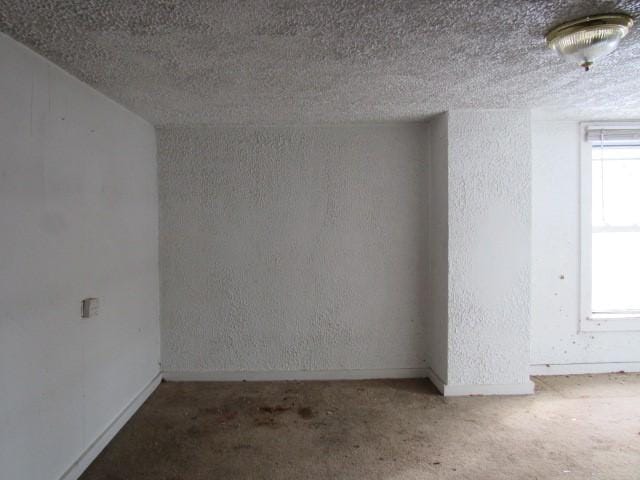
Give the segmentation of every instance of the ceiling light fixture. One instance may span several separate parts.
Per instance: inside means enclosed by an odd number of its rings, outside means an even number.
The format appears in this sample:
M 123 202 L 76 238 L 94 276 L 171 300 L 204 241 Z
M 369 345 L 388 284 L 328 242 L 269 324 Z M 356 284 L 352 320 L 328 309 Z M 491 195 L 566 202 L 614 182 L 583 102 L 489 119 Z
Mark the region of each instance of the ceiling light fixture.
M 569 21 L 558 26 L 547 33 L 545 37 L 548 46 L 555 51 L 563 58 L 576 62 L 587 71 L 595 60 L 608 54 L 617 48 L 620 41 L 628 32 L 633 23 L 633 19 L 625 14 L 600 14 Z

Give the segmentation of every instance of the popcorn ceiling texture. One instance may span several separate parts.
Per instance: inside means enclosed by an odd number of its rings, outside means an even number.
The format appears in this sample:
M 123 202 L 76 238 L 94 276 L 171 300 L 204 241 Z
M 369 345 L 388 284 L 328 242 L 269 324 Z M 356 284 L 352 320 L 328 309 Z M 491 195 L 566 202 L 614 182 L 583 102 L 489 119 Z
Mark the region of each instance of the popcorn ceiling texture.
M 527 111 L 504 110 L 491 112 L 467 111 L 448 111 L 449 169 L 449 234 L 448 238 L 449 272 L 449 318 L 448 385 L 528 385 L 530 309 L 531 231 L 531 162 L 530 117 Z
M 422 124 L 325 127 L 165 127 L 157 129 L 159 152 L 161 298 L 163 369 L 170 372 L 337 370 L 425 368 L 428 254 L 426 217 L 428 125 Z
M 640 44 L 640 29 L 636 28 L 615 53 L 600 61 L 589 74 L 560 59 L 544 45 L 543 35 L 551 26 L 581 15 L 614 11 L 640 15 L 639 1 L 553 0 L 512 1 L 508 0 L 396 1 L 311 0 L 295 1 L 192 1 L 0 0 L 0 29 L 35 50 L 155 124 L 182 123 L 275 123 L 364 121 L 420 119 L 451 108 L 546 108 L 557 114 L 587 118 L 636 116 L 640 106 Z

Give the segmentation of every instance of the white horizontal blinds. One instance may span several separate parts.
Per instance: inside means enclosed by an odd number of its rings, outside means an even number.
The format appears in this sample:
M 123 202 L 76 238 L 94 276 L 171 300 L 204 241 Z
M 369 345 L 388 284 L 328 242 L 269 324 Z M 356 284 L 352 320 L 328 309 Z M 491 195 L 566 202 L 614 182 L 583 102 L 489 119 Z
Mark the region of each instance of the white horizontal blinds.
M 595 145 L 612 146 L 640 145 L 640 125 L 636 128 L 605 128 L 591 127 L 587 129 L 586 136 L 587 141 L 588 141 Z
M 592 309 L 594 313 L 636 312 L 640 310 L 640 129 L 623 128 L 595 129 L 587 130 L 587 138 L 592 144 L 591 178 L 592 182 L 591 202 L 592 224 Z

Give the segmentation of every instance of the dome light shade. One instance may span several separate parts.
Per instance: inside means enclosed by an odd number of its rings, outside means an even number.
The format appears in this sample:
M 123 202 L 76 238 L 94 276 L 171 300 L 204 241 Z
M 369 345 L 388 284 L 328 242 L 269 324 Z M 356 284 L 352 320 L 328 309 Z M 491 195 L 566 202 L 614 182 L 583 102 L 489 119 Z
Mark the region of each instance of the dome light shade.
M 616 49 L 621 39 L 626 35 L 633 24 L 633 19 L 625 14 L 604 14 L 586 17 L 561 24 L 548 32 L 545 38 L 548 46 L 559 54 L 563 58 L 577 63 L 587 71 L 595 60 L 608 54 Z

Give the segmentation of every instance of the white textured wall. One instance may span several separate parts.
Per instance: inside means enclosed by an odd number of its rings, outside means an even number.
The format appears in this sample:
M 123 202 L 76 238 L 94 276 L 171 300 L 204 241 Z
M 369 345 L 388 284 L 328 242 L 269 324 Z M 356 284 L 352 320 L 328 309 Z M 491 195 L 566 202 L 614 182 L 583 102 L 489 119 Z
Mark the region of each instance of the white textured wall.
M 157 228 L 157 190 L 154 131 L 150 125 L 5 36 L 0 34 L 0 139 L 0 439 L 0 477 L 8 479 L 57 479 L 158 372 L 159 348 Z M 90 319 L 80 319 L 80 301 L 87 296 L 100 297 L 100 316 Z
M 161 213 L 161 284 L 163 340 L 163 368 L 169 372 L 376 370 L 426 367 L 427 239 L 426 235 L 427 161 L 427 126 L 423 124 L 280 127 L 162 128 L 158 130 Z
M 579 176 L 580 146 L 578 121 L 555 121 L 536 118 L 532 125 L 533 183 L 532 339 L 531 344 L 531 364 L 566 364 L 626 362 L 640 362 L 640 332 L 588 332 L 578 333 L 579 311 L 579 220 L 580 216 L 579 199 Z
M 426 350 L 428 357 L 428 365 L 438 378 L 433 380 L 437 383 L 446 383 L 447 376 L 448 336 L 448 203 L 448 115 L 444 113 L 437 116 L 430 122 L 429 159 L 430 164 L 429 175 L 428 204 L 424 206 L 429 215 L 428 230 L 428 254 L 430 259 L 429 270 L 429 299 L 428 332 Z
M 469 111 L 448 111 L 448 154 L 449 184 L 448 200 L 449 298 L 449 326 L 448 385 L 530 385 L 528 377 L 529 351 L 531 237 L 531 163 L 530 112 L 518 110 Z

